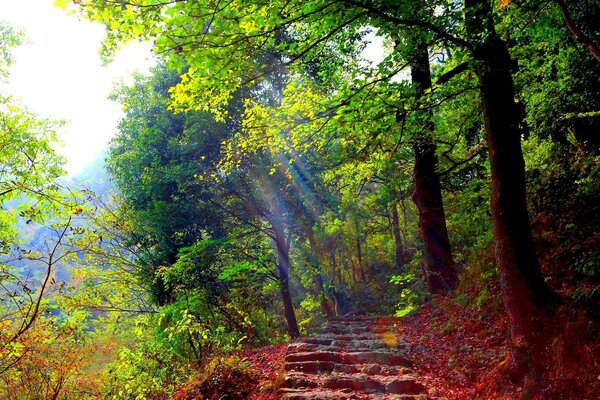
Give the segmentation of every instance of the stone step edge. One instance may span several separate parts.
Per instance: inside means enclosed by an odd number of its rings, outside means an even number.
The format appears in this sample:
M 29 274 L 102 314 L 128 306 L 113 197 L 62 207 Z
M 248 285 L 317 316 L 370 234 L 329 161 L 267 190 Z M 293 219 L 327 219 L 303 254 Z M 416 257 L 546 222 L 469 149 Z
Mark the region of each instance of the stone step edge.
M 428 390 L 423 384 L 411 378 L 402 379 L 389 377 L 384 380 L 378 380 L 371 376 L 364 375 L 359 377 L 350 375 L 340 376 L 331 375 L 333 376 L 325 376 L 318 381 L 302 380 L 295 381 L 291 380 L 286 380 L 287 388 L 312 389 L 312 390 L 323 389 L 332 390 L 351 391 L 358 394 L 367 393 L 374 393 L 400 395 L 416 395 L 423 394 L 428 395 Z

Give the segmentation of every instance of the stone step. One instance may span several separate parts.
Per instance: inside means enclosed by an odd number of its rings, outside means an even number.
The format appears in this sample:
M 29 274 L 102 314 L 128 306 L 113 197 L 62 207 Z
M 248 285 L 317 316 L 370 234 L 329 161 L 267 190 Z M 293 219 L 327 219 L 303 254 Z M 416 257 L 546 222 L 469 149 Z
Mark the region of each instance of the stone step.
M 312 351 L 293 353 L 288 353 L 283 360 L 287 363 L 310 362 L 330 362 L 340 364 L 371 364 L 376 363 L 382 365 L 409 367 L 412 365 L 411 361 L 398 352 L 378 350 L 380 351 L 346 352 L 324 351 Z
M 401 367 L 373 364 L 361 364 L 357 365 L 318 361 L 317 362 L 309 361 L 297 362 L 286 363 L 285 370 L 289 372 L 301 372 L 309 374 L 320 374 L 332 372 L 351 373 L 364 373 L 381 375 L 385 376 L 401 374 L 406 374 L 412 372 L 410 369 Z
M 330 347 L 322 345 L 313 343 L 309 343 L 302 341 L 297 341 L 288 345 L 286 349 L 286 353 L 292 353 L 312 351 L 324 350 Z
M 386 388 L 385 384 L 366 374 L 331 374 L 333 375 L 324 376 L 321 382 L 321 386 L 328 389 L 339 390 L 350 390 L 354 392 L 364 392 L 368 393 L 385 392 Z
M 325 332 L 332 334 L 345 334 L 349 333 L 356 334 L 381 334 L 387 332 L 398 332 L 398 327 L 393 325 L 361 326 L 352 326 L 354 327 L 347 326 L 329 325 Z
M 327 390 L 315 390 L 309 391 L 290 389 L 284 389 L 280 391 L 281 396 L 279 398 L 282 400 L 336 400 L 357 399 L 361 399 L 353 394 L 339 392 L 335 392 Z
M 406 349 L 410 348 L 407 344 L 397 339 L 388 342 L 381 339 L 365 339 L 361 340 L 357 339 L 355 340 L 336 340 L 332 341 L 330 347 L 350 350 L 361 349 L 374 349 L 372 350 L 381 349 L 397 348 L 401 347 Z
M 288 388 L 295 389 L 312 388 L 317 388 L 320 384 L 320 375 L 301 373 L 303 372 L 291 372 L 286 375 L 284 380 L 283 387 Z
M 309 391 L 290 389 L 284 389 L 279 393 L 281 394 L 280 399 L 283 400 L 348 400 L 361 399 L 358 395 L 351 393 L 337 392 L 323 389 L 321 390 L 315 390 Z
M 319 345 L 330 345 L 334 338 L 330 337 L 323 337 L 323 335 L 316 335 L 313 337 L 309 337 L 301 338 L 297 339 L 297 342 Z
M 396 366 L 408 367 L 412 366 L 412 362 L 398 352 L 382 351 L 373 351 L 369 352 L 350 352 L 343 354 L 348 363 L 357 364 L 369 364 L 376 363 L 381 365 Z
M 321 374 L 333 372 L 340 372 L 351 373 L 360 372 L 360 370 L 357 366 L 326 361 L 306 361 L 302 362 L 287 362 L 285 365 L 285 371 L 292 371 L 303 372 L 311 374 Z
M 437 398 L 422 394 L 415 395 L 405 394 L 368 393 L 356 393 L 344 391 L 334 391 L 325 389 L 308 391 L 293 389 L 284 389 L 280 391 L 280 399 L 285 400 L 366 400 L 364 399 L 373 400 L 447 400 L 443 398 Z
M 419 383 L 410 369 L 412 362 L 406 357 L 411 347 L 402 337 L 399 321 L 393 317 L 376 318 L 370 317 L 359 317 L 351 320 L 339 318 L 331 322 L 324 333 L 309 337 L 300 338 L 288 346 L 285 358 L 285 368 L 287 372 L 280 398 L 287 400 L 326 400 L 349 399 L 398 400 L 431 400 L 424 385 Z
M 426 393 L 426 389 L 421 383 L 417 382 L 415 376 L 410 374 L 396 375 L 376 375 L 364 373 L 336 373 L 319 375 L 294 372 L 287 375 L 283 385 L 288 388 L 315 388 L 320 387 L 329 389 L 340 390 L 346 389 L 358 392 L 378 392 L 392 394 L 408 394 L 413 395 Z
M 350 341 L 346 340 L 332 340 L 329 345 L 326 345 L 302 342 L 294 342 L 287 346 L 286 353 L 314 352 L 317 351 L 330 351 L 339 352 L 350 351 L 355 352 L 374 351 L 400 348 L 403 350 L 409 350 L 410 346 L 406 343 L 397 341 L 391 342 L 385 342 L 381 340 L 354 340 Z
M 315 337 L 307 340 L 303 338 L 299 339 L 288 345 L 287 352 L 292 352 L 325 348 L 352 349 L 369 349 L 392 348 L 397 348 L 410 349 L 410 345 L 404 340 L 395 336 L 390 335 L 380 336 L 345 336 L 327 337 Z
M 290 353 L 285 356 L 284 361 L 287 363 L 296 362 L 317 361 L 321 362 L 322 361 L 345 364 L 349 363 L 345 357 L 345 354 L 339 352 L 329 351 L 308 351 L 306 352 Z
M 375 340 L 381 337 L 381 335 L 371 332 L 352 333 L 345 330 L 346 331 L 341 331 L 337 333 L 323 333 L 315 336 L 315 338 L 323 340 Z
M 363 397 L 360 399 L 379 400 L 445 400 L 447 399 L 436 398 L 423 394 L 414 395 L 402 394 L 401 395 L 395 394 L 369 394 L 368 397 Z

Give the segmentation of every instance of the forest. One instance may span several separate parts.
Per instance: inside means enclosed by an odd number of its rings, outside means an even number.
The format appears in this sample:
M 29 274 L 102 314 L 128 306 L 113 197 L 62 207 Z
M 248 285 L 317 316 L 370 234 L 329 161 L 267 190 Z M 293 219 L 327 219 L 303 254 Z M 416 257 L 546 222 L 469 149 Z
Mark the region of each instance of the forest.
M 277 399 L 536 399 L 599 400 L 600 392 L 600 2 L 593 0 L 56 0 L 55 5 L 74 17 L 104 25 L 107 34 L 98 53 L 107 64 L 127 42 L 150 42 L 158 64 L 147 74 L 136 73 L 129 82 L 115 85 L 111 97 L 125 112 L 106 152 L 88 168 L 85 184 L 65 176 L 64 159 L 56 150 L 59 121 L 42 118 L 4 92 L 0 98 L 0 399 L 112 399 L 116 400 Z M 343 377 L 351 382 L 342 388 L 337 356 L 326 396 L 291 370 L 291 347 L 312 346 L 325 330 L 369 320 L 395 327 L 381 336 L 388 347 L 399 347 L 410 362 L 413 394 L 387 394 L 359 388 L 357 372 Z M 14 49 L 25 39 L 19 30 L 0 22 L 0 79 L 9 80 Z M 400 373 L 387 368 L 386 383 Z

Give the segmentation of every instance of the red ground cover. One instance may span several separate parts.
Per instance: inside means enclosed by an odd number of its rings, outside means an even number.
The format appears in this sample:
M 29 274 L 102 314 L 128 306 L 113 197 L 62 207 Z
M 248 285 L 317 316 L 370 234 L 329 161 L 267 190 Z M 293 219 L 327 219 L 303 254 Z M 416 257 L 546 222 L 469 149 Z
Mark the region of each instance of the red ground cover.
M 547 350 L 549 375 L 541 386 L 535 387 L 534 394 L 526 396 L 520 387 L 510 382 L 503 368 L 507 360 L 509 331 L 505 314 L 498 310 L 485 310 L 486 319 L 482 319 L 469 308 L 462 307 L 452 299 L 438 298 L 427 304 L 417 314 L 402 320 L 403 337 L 412 345 L 411 356 L 414 362 L 414 368 L 433 395 L 445 397 L 452 400 L 514 400 L 518 399 L 545 400 L 600 400 L 600 340 L 584 331 L 590 327 L 590 320 L 575 317 L 573 311 L 564 306 L 555 316 L 556 324 L 553 330 L 556 336 Z
M 249 361 L 252 369 L 258 372 L 258 382 L 249 397 L 250 400 L 273 400 L 277 398 L 277 391 L 283 382 L 284 374 L 284 360 L 287 344 L 280 344 L 278 345 L 268 346 L 256 349 L 249 350 L 244 354 L 245 359 Z
M 593 341 L 581 342 L 582 331 L 589 323 L 582 319 L 573 319 L 571 310 L 563 307 L 562 317 L 558 316 L 555 332 L 562 332 L 548 349 L 552 363 L 549 367 L 550 375 L 545 384 L 532 396 L 525 396 L 521 388 L 509 382 L 503 369 L 508 352 L 508 326 L 505 315 L 498 305 L 479 310 L 459 304 L 453 297 L 437 297 L 425 304 L 420 311 L 401 320 L 399 335 L 410 344 L 410 357 L 414 363 L 413 367 L 420 379 L 430 390 L 430 394 L 452 400 L 513 400 L 526 398 L 532 400 L 600 400 L 599 364 L 600 346 L 598 338 Z M 236 364 L 214 369 L 210 377 L 178 391 L 177 400 L 218 399 L 226 391 L 232 399 L 275 400 L 284 378 L 284 360 L 286 345 L 282 344 L 247 350 L 236 355 Z

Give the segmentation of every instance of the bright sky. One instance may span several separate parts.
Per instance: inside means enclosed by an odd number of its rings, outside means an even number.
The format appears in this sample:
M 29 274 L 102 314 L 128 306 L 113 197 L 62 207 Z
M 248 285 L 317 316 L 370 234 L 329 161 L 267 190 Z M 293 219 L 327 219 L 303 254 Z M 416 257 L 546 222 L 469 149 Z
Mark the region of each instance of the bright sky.
M 146 72 L 153 63 L 149 44 L 138 44 L 129 46 L 120 53 L 112 64 L 103 68 L 98 52 L 104 33 L 103 27 L 67 14 L 52 6 L 54 0 L 0 0 L 0 19 L 23 29 L 29 42 L 13 51 L 16 62 L 11 69 L 8 92 L 17 97 L 31 110 L 44 117 L 66 120 L 68 124 L 60 132 L 63 147 L 59 151 L 67 157 L 67 172 L 75 174 L 107 147 L 110 138 L 115 134 L 117 122 L 122 115 L 119 105 L 107 99 L 114 83 L 127 78 L 133 71 Z

